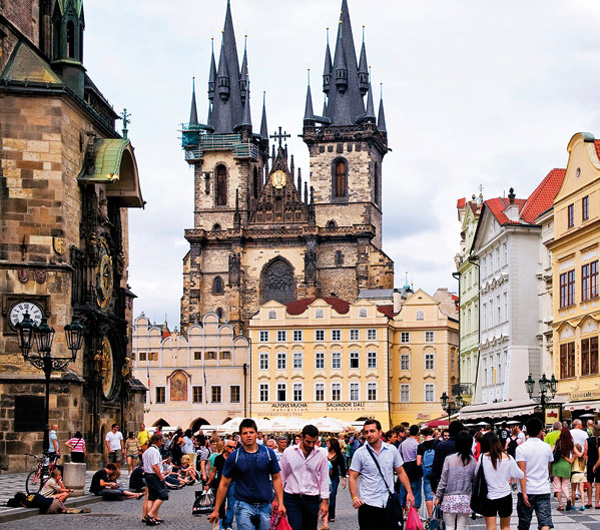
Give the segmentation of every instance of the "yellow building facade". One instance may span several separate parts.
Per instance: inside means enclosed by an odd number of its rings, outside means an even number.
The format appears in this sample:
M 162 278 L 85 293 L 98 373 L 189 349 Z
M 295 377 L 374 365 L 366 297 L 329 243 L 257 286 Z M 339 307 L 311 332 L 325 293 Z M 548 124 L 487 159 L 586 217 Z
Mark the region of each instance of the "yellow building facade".
M 554 201 L 554 216 L 555 238 L 547 244 L 553 255 L 553 365 L 556 376 L 559 380 L 558 394 L 567 396 L 569 401 L 564 408 L 575 416 L 585 411 L 600 411 L 600 383 L 598 351 L 600 312 L 599 279 L 600 235 L 600 142 L 587 132 L 574 135 L 568 145 L 569 159 L 564 182 Z

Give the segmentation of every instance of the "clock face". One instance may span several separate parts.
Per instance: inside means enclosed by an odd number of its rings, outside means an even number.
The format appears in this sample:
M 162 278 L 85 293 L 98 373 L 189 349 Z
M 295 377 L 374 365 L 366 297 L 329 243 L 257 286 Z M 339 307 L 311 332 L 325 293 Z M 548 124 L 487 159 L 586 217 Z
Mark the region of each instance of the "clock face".
M 280 189 L 284 187 L 286 182 L 286 175 L 282 170 L 278 170 L 273 173 L 272 178 L 272 182 L 274 187 L 278 189 Z
M 114 283 L 113 274 L 113 261 L 109 251 L 108 244 L 104 238 L 100 238 L 98 246 L 99 254 L 99 259 L 96 271 L 96 294 L 98 306 L 102 309 L 106 308 L 111 298 Z
M 108 399 L 112 394 L 114 383 L 114 364 L 112 348 L 109 340 L 107 337 L 103 337 L 102 344 L 100 366 L 101 366 L 100 370 L 102 379 L 102 389 L 104 396 Z
M 29 301 L 23 301 L 15 304 L 9 311 L 9 320 L 12 327 L 16 329 L 16 325 L 23 320 L 25 313 L 29 313 L 29 318 L 33 321 L 35 325 L 40 325 L 43 315 L 42 309 L 37 303 Z

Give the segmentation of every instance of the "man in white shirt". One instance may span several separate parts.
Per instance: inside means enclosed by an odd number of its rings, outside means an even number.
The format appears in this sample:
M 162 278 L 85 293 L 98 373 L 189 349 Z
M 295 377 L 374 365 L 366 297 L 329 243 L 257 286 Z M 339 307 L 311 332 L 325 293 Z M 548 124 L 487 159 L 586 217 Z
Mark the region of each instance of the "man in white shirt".
M 158 517 L 158 510 L 161 504 L 168 499 L 168 492 L 164 481 L 164 477 L 162 469 L 162 457 L 160 453 L 160 447 L 162 444 L 162 435 L 156 433 L 149 439 L 150 447 L 142 454 L 142 459 L 146 483 L 146 499 L 144 503 L 144 522 L 148 525 L 158 525 L 162 521 Z
M 573 439 L 573 443 L 575 444 L 579 443 L 583 449 L 585 447 L 585 443 L 588 437 L 587 431 L 583 429 L 582 421 L 578 419 L 575 419 L 572 424 L 573 427 L 570 431 Z
M 545 433 L 541 421 L 536 418 L 531 418 L 526 425 L 527 432 L 529 436 L 528 440 L 516 448 L 516 460 L 519 467 L 524 473 L 524 477 L 520 481 L 520 487 L 521 491 L 518 495 L 517 511 L 518 515 L 518 530 L 529 530 L 534 509 L 538 522 L 538 529 L 543 530 L 549 530 L 554 527 L 552 521 L 551 511 L 549 473 L 550 465 L 553 461 L 553 455 L 551 446 L 543 441 Z
M 278 461 L 280 463 L 284 452 L 288 445 L 288 440 L 286 436 L 279 436 L 277 439 L 277 449 L 274 451 Z
M 123 437 L 119 429 L 118 424 L 115 423 L 105 437 L 105 442 L 108 449 L 108 457 L 109 463 L 114 463 L 119 471 L 120 471 L 123 459 L 124 445 Z

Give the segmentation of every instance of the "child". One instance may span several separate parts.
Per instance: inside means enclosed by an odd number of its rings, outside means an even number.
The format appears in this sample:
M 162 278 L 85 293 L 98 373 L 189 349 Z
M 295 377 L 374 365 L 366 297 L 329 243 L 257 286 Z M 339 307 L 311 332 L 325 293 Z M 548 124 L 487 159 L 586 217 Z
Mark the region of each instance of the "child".
M 59 500 L 64 503 L 68 497 L 70 492 L 75 490 L 65 488 L 64 484 L 62 481 L 61 471 L 56 468 L 51 472 L 51 477 L 45 484 L 40 493 L 43 496 L 48 497 L 52 497 Z
M 584 488 L 586 481 L 586 459 L 581 444 L 578 443 L 574 445 L 574 459 L 572 464 L 571 477 L 571 481 L 572 485 L 571 489 L 572 495 L 572 504 L 574 510 L 583 511 L 585 510 Z M 581 503 L 581 507 L 577 509 L 575 508 L 576 498 L 576 491 L 577 487 L 579 490 Z

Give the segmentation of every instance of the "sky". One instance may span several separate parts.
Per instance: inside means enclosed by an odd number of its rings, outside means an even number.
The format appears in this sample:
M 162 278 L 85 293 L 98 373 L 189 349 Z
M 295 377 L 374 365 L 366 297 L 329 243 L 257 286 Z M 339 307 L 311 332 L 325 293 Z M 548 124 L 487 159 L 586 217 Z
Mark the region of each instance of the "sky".
M 427 0 L 348 0 L 355 41 L 359 47 L 363 25 L 375 93 L 382 82 L 390 149 L 383 163 L 383 250 L 395 261 L 396 287 L 404 285 L 406 272 L 412 285 L 432 293 L 440 286 L 456 291 L 454 256 L 460 249 L 460 228 L 456 207 L 457 199 L 482 192 L 485 199 L 506 195 L 512 186 L 518 198 L 526 198 L 553 167 L 566 167 L 568 140 L 578 131 L 598 132 L 599 115 L 595 97 L 600 83 L 600 3 L 587 0 Z M 199 120 L 206 121 L 206 92 L 212 36 L 218 52 L 227 0 L 85 0 L 85 65 L 92 79 L 119 113 L 124 106 L 132 114 L 129 135 L 135 150 L 146 209 L 130 211 L 130 261 L 128 282 L 138 297 L 133 311 L 161 324 L 166 318 L 171 328 L 179 326 L 179 303 L 182 293 L 182 260 L 189 248 L 183 230 L 193 227 L 193 173 L 180 150 L 180 124 L 189 119 L 192 77 L 196 76 Z M 331 45 L 335 43 L 341 0 L 231 0 L 240 63 L 247 34 L 253 128 L 259 130 L 262 95 L 266 90 L 269 130 L 281 126 L 292 135 L 288 145 L 305 177 L 308 173 L 308 152 L 300 137 L 309 67 L 316 111 L 322 107 L 321 85 L 327 26 L 331 28 Z

